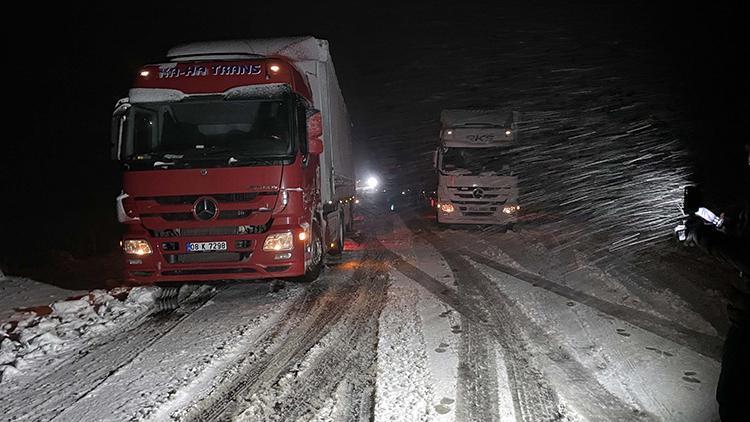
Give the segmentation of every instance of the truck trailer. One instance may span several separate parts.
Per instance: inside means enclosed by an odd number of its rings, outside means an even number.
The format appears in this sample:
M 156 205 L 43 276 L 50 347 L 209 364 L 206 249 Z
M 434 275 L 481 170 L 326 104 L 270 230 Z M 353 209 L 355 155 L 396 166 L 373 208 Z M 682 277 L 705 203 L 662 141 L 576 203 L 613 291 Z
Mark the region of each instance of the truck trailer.
M 314 281 L 321 271 L 325 253 L 341 254 L 346 230 L 352 227 L 355 184 L 351 150 L 351 125 L 326 41 L 310 37 L 220 41 L 181 45 L 168 51 L 165 62 L 142 66 L 127 97 L 119 101 L 113 114 L 113 156 L 123 167 L 123 189 L 116 201 L 118 219 L 125 227 L 122 243 L 125 282 L 142 284 L 233 279 L 291 278 L 303 281 Z
M 438 174 L 436 215 L 438 224 L 493 224 L 511 227 L 516 222 L 520 208 L 518 197 L 518 178 L 513 169 L 513 149 L 517 144 L 516 121 L 518 113 L 492 109 L 450 109 L 442 111 L 439 145 L 435 152 L 433 162 Z

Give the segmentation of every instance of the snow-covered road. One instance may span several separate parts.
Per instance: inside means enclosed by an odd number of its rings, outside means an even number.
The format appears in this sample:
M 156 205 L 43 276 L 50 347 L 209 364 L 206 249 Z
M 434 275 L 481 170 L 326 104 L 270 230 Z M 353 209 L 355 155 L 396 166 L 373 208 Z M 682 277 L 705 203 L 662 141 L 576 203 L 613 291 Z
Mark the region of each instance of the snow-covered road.
M 363 236 L 313 284 L 288 284 L 277 292 L 266 283 L 229 283 L 186 290 L 178 310 L 168 313 L 135 312 L 129 317 L 112 318 L 96 335 L 69 340 L 70 336 L 57 335 L 59 345 L 4 376 L 0 388 L 0 411 L 8 420 L 45 421 L 201 420 L 278 421 L 306 420 L 449 421 L 633 420 L 708 421 L 717 419 L 714 392 L 718 374 L 721 339 L 711 322 L 683 296 L 689 289 L 672 291 L 649 279 L 660 275 L 647 268 L 604 269 L 579 250 L 569 256 L 548 251 L 545 227 L 532 226 L 505 233 L 490 229 L 439 228 L 419 213 L 394 214 L 368 207 L 360 228 Z M 17 346 L 34 339 L 17 336 L 4 339 L 4 348 L 14 339 Z M 688 285 L 694 282 L 686 277 L 679 282 Z

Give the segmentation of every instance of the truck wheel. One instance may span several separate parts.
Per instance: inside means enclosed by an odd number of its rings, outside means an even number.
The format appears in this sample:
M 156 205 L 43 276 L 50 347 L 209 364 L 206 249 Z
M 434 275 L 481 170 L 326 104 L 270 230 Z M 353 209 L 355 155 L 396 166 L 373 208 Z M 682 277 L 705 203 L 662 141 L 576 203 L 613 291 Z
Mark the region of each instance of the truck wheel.
M 444 229 L 448 228 L 448 224 L 440 222 L 439 218 L 438 213 L 439 212 L 435 211 L 435 219 L 437 227 L 440 228 Z
M 319 276 L 322 270 L 323 264 L 323 243 L 320 232 L 319 226 L 314 222 L 312 232 L 312 238 L 310 246 L 311 247 L 312 261 L 310 265 L 303 276 L 293 279 L 293 281 L 305 283 L 309 283 L 315 281 Z
M 349 220 L 346 226 L 346 232 L 351 234 L 354 230 L 354 207 L 353 203 L 349 203 Z
M 339 255 L 343 252 L 344 246 L 344 237 L 345 239 L 343 213 L 341 213 L 339 220 L 339 226 L 334 244 L 335 245 L 328 250 L 329 254 L 334 255 Z

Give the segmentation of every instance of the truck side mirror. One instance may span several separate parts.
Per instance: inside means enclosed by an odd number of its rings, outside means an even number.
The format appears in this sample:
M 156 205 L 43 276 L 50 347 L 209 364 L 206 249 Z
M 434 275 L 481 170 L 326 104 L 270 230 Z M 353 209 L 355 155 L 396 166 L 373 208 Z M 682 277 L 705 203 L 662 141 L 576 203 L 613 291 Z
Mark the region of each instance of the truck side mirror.
M 320 111 L 314 109 L 311 114 L 308 115 L 307 120 L 307 132 L 308 152 L 311 154 L 322 154 L 323 152 L 324 146 L 322 138 L 323 131 L 322 124 L 322 117 Z
M 118 160 L 121 158 L 122 146 L 122 142 L 126 136 L 127 126 L 127 114 L 131 104 L 126 103 L 127 99 L 121 99 L 118 103 L 114 112 L 113 113 L 111 133 L 111 160 Z

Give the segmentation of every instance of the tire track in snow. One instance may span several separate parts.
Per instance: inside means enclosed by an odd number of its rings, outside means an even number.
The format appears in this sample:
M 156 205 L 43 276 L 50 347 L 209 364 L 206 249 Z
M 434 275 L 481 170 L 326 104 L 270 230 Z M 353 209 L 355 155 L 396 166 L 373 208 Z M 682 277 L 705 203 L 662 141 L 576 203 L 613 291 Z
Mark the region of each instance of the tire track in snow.
M 469 320 L 462 318 L 461 323 L 462 330 L 459 353 L 456 413 L 457 421 L 499 421 L 498 396 L 498 377 L 496 363 L 495 349 L 492 341 L 480 327 Z
M 457 415 L 465 416 L 466 420 L 494 421 L 499 419 L 499 412 L 497 408 L 497 376 L 494 350 L 489 336 L 493 336 L 502 349 L 516 414 L 522 421 L 551 421 L 560 419 L 559 404 L 550 382 L 536 364 L 531 360 L 522 334 L 509 314 L 507 301 L 496 300 L 480 282 L 485 277 L 434 235 L 422 236 L 433 245 L 442 255 L 453 271 L 457 281 L 460 300 L 474 304 L 473 309 L 474 316 L 484 323 L 483 327 L 469 322 L 467 346 L 462 347 L 461 355 L 468 355 L 468 360 L 481 356 L 482 362 L 477 373 L 466 372 L 459 365 L 459 393 L 469 393 L 467 398 L 459 394 Z M 467 391 L 462 386 L 468 385 L 471 390 Z M 461 412 L 463 400 L 466 406 Z
M 255 351 L 218 380 L 212 396 L 202 398 L 192 405 L 184 419 L 195 421 L 228 420 L 245 411 L 252 411 L 253 400 L 266 391 L 277 387 L 294 399 L 282 402 L 275 401 L 261 410 L 272 414 L 269 420 L 290 420 L 286 418 L 275 419 L 281 415 L 290 415 L 293 420 L 295 415 L 309 413 L 325 398 L 330 397 L 342 380 L 325 372 L 333 369 L 344 375 L 347 369 L 346 360 L 341 361 L 342 356 L 349 357 L 347 350 L 334 340 L 320 356 L 330 367 L 316 365 L 312 377 L 286 387 L 278 384 L 286 375 L 298 372 L 296 365 L 340 323 L 349 328 L 341 340 L 346 342 L 346 334 L 357 341 L 357 330 L 361 329 L 354 322 L 372 312 L 377 327 L 378 310 L 385 298 L 385 282 L 373 279 L 383 270 L 372 271 L 377 265 L 374 259 L 364 257 L 360 266 L 345 283 L 323 274 L 322 279 L 310 285 L 306 293 L 292 306 L 293 312 L 259 339 Z M 364 363 L 365 353 L 355 356 L 350 363 L 355 366 Z M 361 333 L 365 340 L 357 346 L 365 344 L 370 335 L 377 341 L 377 330 L 373 333 Z M 314 394 L 316 403 L 312 405 L 310 397 L 305 394 Z
M 481 296 L 464 297 L 453 291 L 431 276 L 406 261 L 396 253 L 386 250 L 392 266 L 407 277 L 415 281 L 458 312 L 461 316 L 463 323 L 489 333 L 502 348 L 506 363 L 508 380 L 512 390 L 515 414 L 524 421 L 533 421 L 556 420 L 560 418 L 554 393 L 550 396 L 546 391 L 550 391 L 548 381 L 539 379 L 541 372 L 532 370 L 528 364 L 527 352 L 515 347 L 517 354 L 509 357 L 510 344 L 507 339 L 507 335 L 500 326 L 503 322 L 494 321 L 486 312 L 486 308 L 478 307 L 477 303 L 482 301 Z M 479 380 L 471 380 L 470 368 L 465 362 L 474 352 L 471 348 L 471 339 L 467 343 L 462 337 L 462 342 L 459 372 L 459 396 L 457 402 L 457 414 L 469 420 L 483 420 L 482 418 L 472 419 L 478 412 L 491 417 L 485 420 L 498 420 L 499 414 L 489 407 L 487 402 L 478 404 L 479 408 L 473 410 L 463 406 L 480 402 L 475 398 L 480 395 L 471 389 L 478 390 L 480 386 L 472 387 L 471 383 Z M 443 254 L 457 275 L 466 267 L 467 273 L 475 271 L 465 259 L 463 265 L 455 265 Z M 496 406 L 498 394 L 497 387 L 497 373 L 495 372 L 494 384 L 496 393 L 488 399 Z M 469 400 L 461 406 L 463 392 L 469 393 Z M 493 360 L 489 365 L 496 368 L 494 355 L 487 357 Z M 484 371 L 480 376 L 489 377 L 488 372 Z M 502 306 L 494 302 L 491 306 Z M 530 393 L 527 389 L 536 390 Z M 443 249 L 437 248 L 442 253 Z
M 643 311 L 603 300 L 591 295 L 572 289 L 539 276 L 497 262 L 483 255 L 461 247 L 460 253 L 479 263 L 564 297 L 589 306 L 613 317 L 620 319 L 640 328 L 688 348 L 695 352 L 716 360 L 720 359 L 722 342 L 720 338 L 693 330 L 676 323 Z M 513 259 L 524 257 L 514 254 Z M 520 262 L 524 267 L 524 262 Z
M 465 318 L 483 327 L 488 333 L 492 334 L 499 343 L 515 350 L 515 355 L 509 355 L 506 348 L 503 349 L 510 385 L 515 385 L 514 376 L 514 366 L 521 367 L 527 365 L 525 370 L 530 372 L 528 376 L 535 377 L 534 373 L 540 374 L 544 380 L 546 387 L 542 386 L 543 391 L 549 389 L 549 383 L 538 368 L 538 362 L 531 366 L 528 336 L 544 353 L 539 357 L 558 367 L 572 383 L 576 383 L 576 399 L 585 400 L 591 403 L 588 409 L 597 409 L 597 413 L 584 416 L 609 420 L 650 420 L 653 416 L 640 411 L 625 403 L 602 386 L 596 379 L 581 363 L 571 359 L 562 359 L 560 354 L 561 346 L 547 335 L 524 315 L 512 312 L 513 304 L 489 279 L 480 272 L 465 258 L 461 256 L 465 251 L 457 248 L 430 231 L 419 221 L 410 221 L 410 226 L 422 229 L 423 236 L 435 246 L 454 270 L 461 273 L 472 274 L 470 278 L 479 292 L 474 301 L 466 303 L 458 296 L 429 275 L 409 263 L 393 252 L 389 255 L 395 268 L 403 274 L 419 283 L 455 309 Z M 546 420 L 538 414 L 548 408 L 549 421 L 563 418 L 555 399 L 552 406 L 542 404 L 541 409 L 534 406 L 527 406 L 526 409 L 535 409 L 536 415 L 529 415 L 522 404 L 516 405 L 516 416 L 522 420 Z M 514 401 L 534 400 L 533 397 L 514 391 Z M 492 317 L 488 320 L 482 317 L 482 311 L 491 311 Z M 521 376 L 521 382 L 528 381 L 527 376 Z M 539 389 L 540 385 L 529 385 L 533 389 Z M 514 357 L 521 361 L 518 366 L 514 361 Z M 542 398 L 548 393 L 542 393 Z M 543 398 L 540 403 L 546 403 Z
M 544 359 L 546 364 L 552 364 L 564 374 L 568 381 L 566 388 L 577 396 L 573 399 L 587 404 L 582 410 L 586 419 L 617 420 L 654 420 L 653 416 L 626 403 L 604 387 L 588 369 L 566 352 L 563 347 L 530 319 L 519 311 L 515 311 L 514 301 L 506 296 L 498 287 L 467 260 L 459 255 L 465 250 L 458 251 L 431 231 L 425 230 L 424 235 L 444 256 L 453 269 L 472 276 L 467 277 L 477 290 L 477 296 L 483 308 L 488 309 L 492 317 L 489 328 L 497 337 L 505 352 L 505 358 L 509 379 L 518 403 L 515 414 L 525 420 L 557 420 L 562 418 L 551 384 L 539 367 L 539 360 Z M 520 378 L 524 386 L 536 377 L 536 385 L 528 385 L 529 389 L 518 391 L 514 385 L 514 377 Z M 531 349 L 532 344 L 541 350 L 544 355 L 534 359 Z M 523 397 L 529 390 L 538 397 Z M 524 406 L 531 399 L 531 406 Z M 539 414 L 539 404 L 543 413 Z
M 382 257 L 375 256 L 362 261 L 360 268 L 349 282 L 358 285 L 347 310 L 321 340 L 310 351 L 300 350 L 304 356 L 298 356 L 301 363 L 290 362 L 292 368 L 280 368 L 281 372 L 272 377 L 249 398 L 250 406 L 237 420 L 266 420 L 289 421 L 297 420 L 314 413 L 333 397 L 337 420 L 365 421 L 371 418 L 371 404 L 374 382 L 374 365 L 377 359 L 378 325 L 381 310 L 385 304 L 387 287 L 387 267 L 382 261 Z M 338 389 L 342 395 L 336 395 Z
M 152 315 L 142 319 L 141 323 L 130 329 L 118 333 L 88 350 L 64 362 L 53 371 L 31 382 L 22 390 L 0 398 L 0 413 L 5 414 L 8 420 L 28 420 L 27 415 L 34 414 L 34 420 L 43 421 L 54 420 L 60 413 L 86 396 L 113 375 L 133 361 L 145 350 L 206 304 L 228 286 L 217 286 L 212 293 L 185 301 L 178 310 L 165 315 Z

